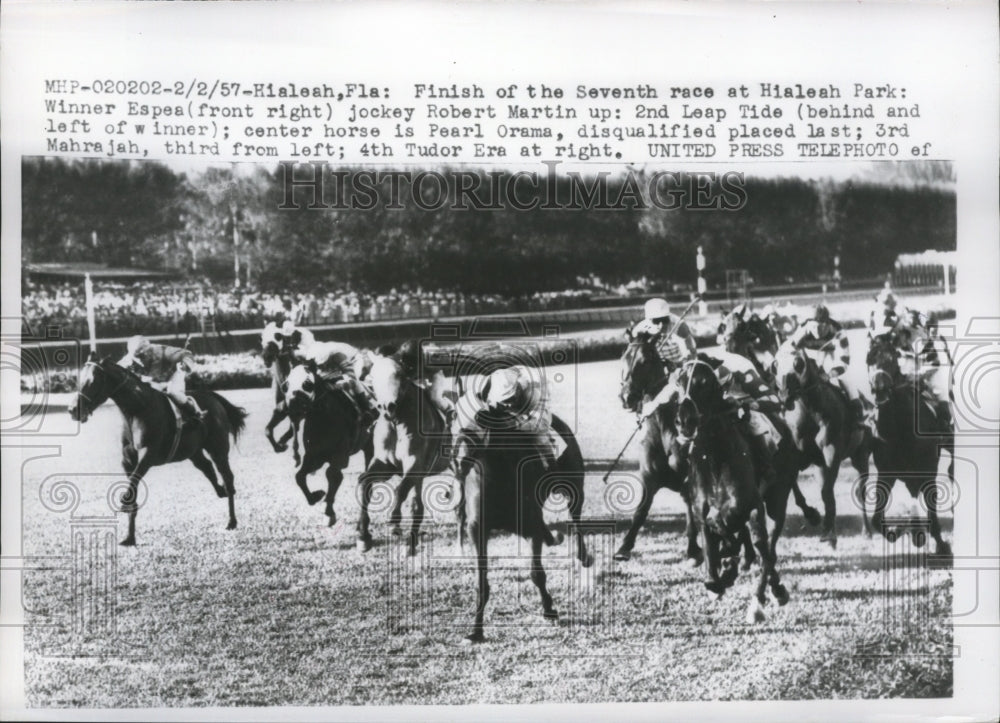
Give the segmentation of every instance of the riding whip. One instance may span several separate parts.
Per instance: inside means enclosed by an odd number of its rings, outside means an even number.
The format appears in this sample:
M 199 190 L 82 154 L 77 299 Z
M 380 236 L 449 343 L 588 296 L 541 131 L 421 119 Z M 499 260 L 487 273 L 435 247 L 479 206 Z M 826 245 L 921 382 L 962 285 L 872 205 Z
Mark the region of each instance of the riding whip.
M 623 447 L 603 477 L 603 483 L 607 484 L 610 475 L 614 471 L 628 447 L 642 426 L 643 419 L 639 417 L 635 428 Z

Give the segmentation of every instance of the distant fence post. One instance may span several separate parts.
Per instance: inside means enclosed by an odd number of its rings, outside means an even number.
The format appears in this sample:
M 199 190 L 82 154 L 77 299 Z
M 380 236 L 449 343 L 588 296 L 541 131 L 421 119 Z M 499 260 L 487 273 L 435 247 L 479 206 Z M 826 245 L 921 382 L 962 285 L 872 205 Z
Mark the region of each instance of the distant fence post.
M 698 304 L 699 308 L 699 315 L 706 316 L 708 312 L 707 304 L 703 298 L 707 290 L 707 285 L 704 278 L 704 272 L 706 265 L 706 260 L 701 246 L 697 246 L 696 265 L 698 273 L 697 286 L 698 294 L 702 297 Z
M 90 345 L 90 350 L 95 353 L 97 349 L 95 304 L 94 297 L 92 280 L 90 274 L 86 273 L 84 277 L 86 313 Z

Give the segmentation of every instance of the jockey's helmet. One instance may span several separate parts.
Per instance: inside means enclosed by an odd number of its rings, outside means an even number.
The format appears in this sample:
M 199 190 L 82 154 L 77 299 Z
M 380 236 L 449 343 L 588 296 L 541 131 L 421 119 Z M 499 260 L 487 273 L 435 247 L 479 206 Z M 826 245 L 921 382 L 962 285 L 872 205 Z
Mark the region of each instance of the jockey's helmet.
M 129 355 L 134 357 L 137 354 L 150 346 L 150 343 L 148 339 L 141 335 L 136 335 L 128 339 L 127 348 Z
M 819 322 L 829 322 L 831 318 L 829 310 L 824 304 L 820 304 L 815 308 L 814 319 Z
M 290 320 L 286 319 L 282 324 L 281 329 L 281 334 L 286 338 L 290 338 L 294 332 L 296 328 L 294 323 Z
M 490 386 L 486 401 L 491 406 L 514 403 L 521 390 L 520 383 L 520 375 L 517 369 L 513 367 L 495 370 L 490 376 Z
M 647 301 L 644 306 L 644 319 L 652 321 L 657 321 L 665 318 L 670 315 L 670 308 L 668 303 L 665 299 L 659 298 L 654 298 Z
M 897 304 L 896 298 L 895 297 L 891 290 L 884 288 L 879 293 L 876 298 L 877 302 L 891 309 L 895 308 Z

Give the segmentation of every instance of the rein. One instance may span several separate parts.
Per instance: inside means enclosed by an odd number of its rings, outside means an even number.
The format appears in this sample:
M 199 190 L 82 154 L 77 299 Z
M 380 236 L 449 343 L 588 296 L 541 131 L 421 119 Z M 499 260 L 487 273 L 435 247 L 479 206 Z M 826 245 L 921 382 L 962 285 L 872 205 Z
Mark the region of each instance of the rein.
M 126 370 L 122 370 L 124 375 L 122 379 L 106 397 L 111 400 L 129 381 L 129 375 Z M 92 366 L 98 369 L 110 377 L 110 372 L 103 367 L 99 363 L 92 361 L 87 361 L 84 366 Z M 81 390 L 78 391 L 78 395 L 82 397 L 95 407 L 97 406 L 91 397 Z

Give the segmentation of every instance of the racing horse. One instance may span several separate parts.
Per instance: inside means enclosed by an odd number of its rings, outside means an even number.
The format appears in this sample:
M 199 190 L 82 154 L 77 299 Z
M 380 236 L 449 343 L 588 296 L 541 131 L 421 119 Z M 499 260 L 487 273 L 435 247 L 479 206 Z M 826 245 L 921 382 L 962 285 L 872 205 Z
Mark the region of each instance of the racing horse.
M 720 340 L 727 352 L 740 355 L 749 360 L 763 379 L 773 383 L 772 367 L 775 354 L 779 348 L 777 333 L 767 321 L 753 312 L 748 319 L 731 312 L 720 326 Z
M 492 432 L 487 425 L 483 430 L 461 429 L 456 431 L 451 460 L 452 472 L 461 483 L 463 502 L 461 509 L 466 535 L 473 543 L 477 561 L 478 585 L 476 611 L 472 630 L 465 640 L 474 643 L 483 641 L 484 613 L 490 594 L 488 578 L 488 541 L 490 531 L 497 529 L 519 535 L 531 541 L 531 579 L 539 591 L 545 619 L 556 622 L 558 614 L 546 585 L 547 577 L 541 561 L 542 544 L 552 546 L 562 543 L 562 535 L 549 530 L 543 518 L 542 502 L 545 471 L 540 457 L 534 453 L 534 445 L 528 435 L 512 435 L 504 429 L 502 444 L 491 444 Z
M 634 334 L 631 326 L 625 331 L 629 343 L 622 356 L 621 386 L 619 396 L 624 408 L 637 414 L 646 414 L 641 420 L 642 430 L 639 459 L 642 496 L 630 522 L 630 526 L 613 559 L 620 561 L 630 560 L 639 530 L 646 520 L 656 493 L 661 489 L 668 489 L 678 493 L 685 503 L 687 541 L 686 558 L 693 567 L 703 562 L 703 555 L 697 541 L 697 531 L 693 522 L 684 469 L 678 456 L 677 431 L 674 422 L 677 403 L 675 397 L 663 392 L 668 384 L 668 372 L 650 336 L 646 334 Z M 666 396 L 665 403 L 649 409 L 661 396 Z
M 138 485 L 152 467 L 188 460 L 208 479 L 219 498 L 228 498 L 229 519 L 227 529 L 237 528 L 234 500 L 234 476 L 229 463 L 230 436 L 235 442 L 244 428 L 247 412 L 211 390 L 195 390 L 191 394 L 206 414 L 202 422 L 185 424 L 178 433 L 178 419 L 168 397 L 110 358 L 99 359 L 92 351 L 80 373 L 78 396 L 68 412 L 74 420 L 85 423 L 96 409 L 110 398 L 118 407 L 124 422 L 121 434 L 122 465 L 128 478 L 128 488 L 122 498 L 122 509 L 128 513 L 128 534 L 119 544 L 130 546 L 136 545 L 135 521 L 138 509 Z M 216 468 L 223 479 L 223 484 L 219 484 Z
M 261 354 L 264 364 L 270 371 L 272 379 L 272 392 L 274 396 L 274 408 L 265 429 L 265 436 L 275 452 L 280 453 L 287 450 L 289 440 L 293 441 L 293 454 L 295 465 L 299 466 L 301 462 L 299 447 L 299 424 L 290 422 L 288 430 L 276 441 L 274 437 L 274 431 L 277 425 L 289 417 L 286 400 L 287 381 L 292 365 L 292 352 L 285 344 L 285 337 L 274 322 L 270 322 L 265 327 L 261 335 Z M 302 334 L 297 329 L 295 334 Z
M 359 408 L 334 381 L 324 379 L 318 375 L 315 362 L 310 360 L 292 367 L 286 382 L 288 416 L 294 426 L 302 425 L 302 441 L 305 452 L 295 474 L 295 481 L 311 506 L 326 498 L 325 512 L 330 527 L 336 525 L 335 498 L 343 479 L 343 472 L 352 456 L 360 451 L 364 453 L 365 467 L 369 464 L 373 455 L 371 432 L 362 422 Z M 307 477 L 319 470 L 326 464 L 327 492 L 310 490 Z
M 372 547 L 368 509 L 374 484 L 387 482 L 392 476 L 401 475 L 401 480 L 394 493 L 394 501 L 389 521 L 394 534 L 399 534 L 402 517 L 402 506 L 412 490 L 414 494 L 411 510 L 411 528 L 408 541 L 408 552 L 414 555 L 424 514 L 422 483 L 425 477 L 439 474 L 448 468 L 452 458 L 445 452 L 452 441 L 451 421 L 435 400 L 430 387 L 422 387 L 414 380 L 420 366 L 415 356 L 421 352 L 416 344 L 406 343 L 397 350 L 381 349 L 387 354 L 374 357 L 369 376 L 378 406 L 382 413 L 373 433 L 375 456 L 361 479 L 361 511 L 358 546 L 364 552 Z M 564 494 L 569 503 L 569 513 L 574 522 L 580 522 L 584 500 L 584 466 L 582 452 L 569 426 L 553 414 L 552 429 L 559 435 L 565 447 L 556 462 L 556 466 L 545 479 L 545 494 Z M 577 558 L 588 567 L 592 559 L 586 548 L 583 535 L 577 535 Z M 460 389 L 462 380 L 455 378 Z
M 692 523 L 692 514 L 687 497 L 686 474 L 677 444 L 677 429 L 675 423 L 677 402 L 675 385 L 668 389 L 668 372 L 648 335 L 634 334 L 630 329 L 626 332 L 629 344 L 622 356 L 622 378 L 620 396 L 624 409 L 639 413 L 655 401 L 663 401 L 642 420 L 644 432 L 641 442 L 640 463 L 640 475 L 643 486 L 643 495 L 631 521 L 629 530 L 615 555 L 615 560 L 624 561 L 629 559 L 639 530 L 646 520 L 655 494 L 663 487 L 681 494 L 686 506 L 687 558 L 691 566 L 698 566 L 704 558 L 697 540 L 697 531 Z M 794 479 L 791 488 L 797 505 L 807 519 L 814 524 L 817 513 L 806 501 L 798 485 Z M 712 360 L 712 366 L 718 366 L 718 360 Z M 780 419 L 771 421 L 780 425 Z
M 874 442 L 873 457 L 877 471 L 874 515 L 869 526 L 867 510 L 863 508 L 866 530 L 870 535 L 872 527 L 892 541 L 895 537 L 895 531 L 884 529 L 884 513 L 892 486 L 897 479 L 903 481 L 912 497 L 921 496 L 927 512 L 929 531 L 935 542 L 935 554 L 949 556 L 952 548 L 942 539 L 938 514 L 939 490 L 937 486 L 938 465 L 942 449 L 949 452 L 948 478 L 954 485 L 954 435 L 948 403 L 936 399 L 921 375 L 907 376 L 900 371 L 899 350 L 891 341 L 877 337 L 872 340 L 866 360 L 869 371 L 869 378 L 876 406 L 876 436 Z M 911 534 L 915 546 L 920 547 L 925 543 L 924 534 L 915 528 Z M 862 489 L 862 501 L 866 497 Z
M 696 526 L 701 536 L 706 558 L 704 586 L 715 596 L 721 596 L 736 579 L 740 548 L 749 535 L 760 561 L 760 576 L 747 615 L 748 623 L 764 620 L 765 590 L 768 585 L 779 606 L 787 604 L 789 596 L 776 570 L 776 545 L 783 526 L 788 496 L 798 472 L 795 449 L 786 438 L 775 455 L 776 478 L 768 485 L 758 481 L 748 443 L 737 419 L 740 409 L 724 398 L 723 389 L 711 364 L 704 359 L 690 360 L 678 370 L 677 379 L 681 392 L 676 414 L 677 428 L 684 437 L 691 440 L 686 452 L 689 470 L 690 504 Z M 769 538 L 765 515 L 773 520 L 773 530 Z
M 872 434 L 869 427 L 852 425 L 853 414 L 846 393 L 821 374 L 818 364 L 804 349 L 797 349 L 790 340 L 781 346 L 775 358 L 774 371 L 779 398 L 785 409 L 784 418 L 796 447 L 802 453 L 800 470 L 815 465 L 820 467 L 822 475 L 821 493 L 824 511 L 821 539 L 836 548 L 836 505 L 833 488 L 843 459 L 848 459 L 862 478 L 867 475 L 872 448 Z M 858 503 L 863 509 L 862 488 L 860 484 L 854 488 Z

